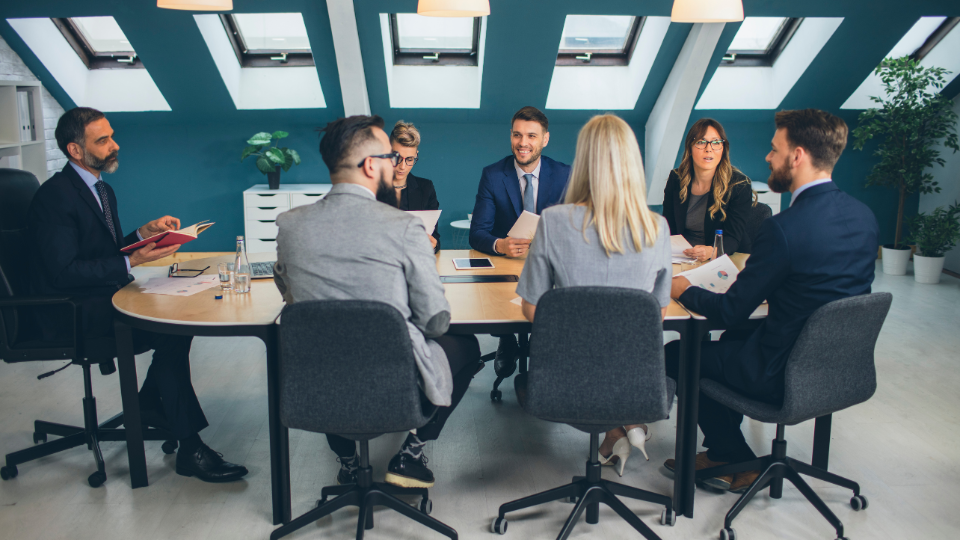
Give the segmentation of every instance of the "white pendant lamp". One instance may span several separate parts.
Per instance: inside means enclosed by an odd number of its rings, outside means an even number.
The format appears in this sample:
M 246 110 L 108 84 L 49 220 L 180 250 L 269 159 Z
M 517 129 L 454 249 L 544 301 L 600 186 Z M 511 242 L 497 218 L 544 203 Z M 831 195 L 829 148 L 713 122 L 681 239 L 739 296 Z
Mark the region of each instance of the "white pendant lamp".
M 418 15 L 437 17 L 475 17 L 486 16 L 490 14 L 490 9 L 489 0 L 419 0 L 417 11 Z
M 707 1 L 699 0 L 674 0 L 671 16 L 671 21 L 685 23 L 712 23 L 739 22 L 744 20 L 744 14 L 742 0 L 711 0 Z
M 157 0 L 157 8 L 197 11 L 228 11 L 233 9 L 233 0 Z

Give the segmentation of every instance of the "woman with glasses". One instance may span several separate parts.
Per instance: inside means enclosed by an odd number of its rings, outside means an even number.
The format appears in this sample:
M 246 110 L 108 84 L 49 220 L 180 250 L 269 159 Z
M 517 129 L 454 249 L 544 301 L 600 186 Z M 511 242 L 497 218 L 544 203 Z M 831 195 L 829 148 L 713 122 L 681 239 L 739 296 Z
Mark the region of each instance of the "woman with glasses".
M 391 132 L 390 141 L 394 152 L 398 153 L 400 157 L 394 168 L 393 190 L 378 195 L 378 200 L 385 203 L 390 204 L 404 211 L 439 210 L 439 204 L 432 181 L 410 174 L 418 159 L 418 147 L 421 140 L 419 131 L 413 124 L 399 120 Z M 440 250 L 439 223 L 431 235 L 430 240 L 435 252 Z
M 722 125 L 714 119 L 704 118 L 693 124 L 686 137 L 681 165 L 670 173 L 664 192 L 663 211 L 672 235 L 681 235 L 694 247 L 685 251 L 685 255 L 704 261 L 724 253 L 714 254 L 715 231 L 723 230 L 723 246 L 725 254 L 731 254 L 737 251 L 745 233 L 746 220 L 752 201 L 751 180 L 731 164 L 729 153 L 729 144 Z

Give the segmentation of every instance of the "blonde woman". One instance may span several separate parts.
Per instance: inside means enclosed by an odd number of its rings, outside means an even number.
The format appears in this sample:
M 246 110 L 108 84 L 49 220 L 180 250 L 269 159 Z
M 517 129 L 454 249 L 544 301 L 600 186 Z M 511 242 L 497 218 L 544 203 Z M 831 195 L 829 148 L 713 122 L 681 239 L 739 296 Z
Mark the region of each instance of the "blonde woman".
M 703 261 L 714 257 L 715 231 L 723 230 L 723 247 L 726 254 L 734 254 L 744 240 L 746 221 L 753 199 L 750 179 L 730 163 L 730 144 L 721 123 L 709 118 L 696 121 L 686 136 L 684 152 L 680 166 L 671 172 L 664 190 L 663 213 L 673 235 L 682 235 L 693 247 L 684 253 Z
M 664 317 L 669 304 L 672 272 L 669 230 L 664 218 L 648 210 L 642 160 L 635 134 L 623 120 L 612 114 L 593 117 L 580 131 L 565 203 L 543 210 L 517 289 L 524 316 L 533 322 L 539 297 L 555 287 L 602 286 L 634 288 L 650 292 L 659 300 Z M 601 463 L 615 465 L 621 477 L 632 443 L 646 455 L 644 445 L 650 434 L 646 425 L 631 425 L 608 432 L 600 448 Z

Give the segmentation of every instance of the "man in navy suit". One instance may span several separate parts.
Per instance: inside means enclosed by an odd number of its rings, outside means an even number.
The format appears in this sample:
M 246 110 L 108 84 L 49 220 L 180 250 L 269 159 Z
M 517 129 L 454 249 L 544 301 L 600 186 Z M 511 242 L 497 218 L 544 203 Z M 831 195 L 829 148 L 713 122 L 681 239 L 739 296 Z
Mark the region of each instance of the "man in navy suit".
M 521 257 L 527 253 L 531 240 L 506 236 L 523 211 L 539 214 L 546 208 L 562 202 L 570 174 L 570 167 L 540 154 L 549 142 L 548 118 L 536 107 L 526 106 L 513 115 L 511 127 L 511 139 L 512 155 L 483 169 L 470 227 L 470 244 L 473 249 L 493 255 Z M 516 337 L 512 335 L 501 335 L 495 362 L 497 376 L 506 377 L 513 373 L 520 352 Z
M 764 221 L 754 241 L 753 251 L 738 279 L 725 294 L 717 294 L 692 285 L 685 277 L 674 277 L 671 295 L 692 310 L 731 327 L 744 322 L 765 299 L 769 303 L 769 315 L 755 331 L 747 332 L 727 331 L 718 342 L 704 342 L 701 355 L 701 377 L 713 379 L 751 398 L 778 405 L 782 403 L 785 363 L 808 317 L 821 306 L 838 299 L 870 293 L 878 250 L 878 226 L 874 214 L 864 204 L 839 190 L 830 175 L 846 144 L 848 129 L 843 120 L 823 111 L 808 109 L 777 112 L 775 121 L 777 129 L 767 159 L 771 172 L 768 184 L 775 193 L 792 192 L 790 208 Z M 739 429 L 743 416 L 700 393 L 699 402 L 699 421 L 707 451 L 698 455 L 696 469 L 756 458 Z M 733 476 L 709 479 L 704 482 L 720 490 L 745 491 L 760 472 L 754 471 Z M 675 341 L 666 347 L 668 370 L 676 374 L 680 344 Z M 668 460 L 667 469 L 673 469 L 673 460 Z
M 92 108 L 73 108 L 59 119 L 55 132 L 59 148 L 70 160 L 65 167 L 40 186 L 31 203 L 28 213 L 28 228 L 33 247 L 31 286 L 35 294 L 70 295 L 79 303 L 85 339 L 113 337 L 113 294 L 134 279 L 129 274 L 132 267 L 168 256 L 178 249 L 179 245 L 158 249 L 153 242 L 126 256 L 120 249 L 145 238 L 181 226 L 177 218 L 166 216 L 148 223 L 125 237 L 122 233 L 116 196 L 111 186 L 102 180 L 102 174 L 117 171 L 119 147 L 112 137 L 114 133 L 103 113 Z M 192 337 L 157 334 L 134 330 L 134 348 L 139 353 L 154 349 L 153 359 L 140 393 L 143 423 L 170 431 L 180 441 L 175 472 L 210 482 L 224 482 L 238 479 L 247 473 L 247 468 L 229 463 L 202 442 L 197 432 L 208 425 L 190 380 L 189 354 Z M 48 311 L 35 314 L 44 340 L 56 341 L 64 326 L 61 313 Z

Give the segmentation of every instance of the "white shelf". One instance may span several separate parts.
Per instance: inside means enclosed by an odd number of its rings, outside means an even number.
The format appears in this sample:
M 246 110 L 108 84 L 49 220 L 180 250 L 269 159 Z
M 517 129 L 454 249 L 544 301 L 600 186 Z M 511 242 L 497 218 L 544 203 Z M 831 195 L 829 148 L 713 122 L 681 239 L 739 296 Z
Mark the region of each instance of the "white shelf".
M 34 174 L 41 183 L 47 179 L 46 163 L 46 149 L 45 145 L 41 89 L 40 83 L 35 81 L 18 81 L 0 80 L 0 140 L 0 167 L 17 168 Z M 22 124 L 18 93 L 25 90 L 31 94 L 33 122 L 32 128 L 37 140 L 18 141 L 24 129 Z
M 281 184 L 278 190 L 271 190 L 267 184 L 257 184 L 244 191 L 243 196 L 245 227 L 245 239 L 248 253 L 275 253 L 277 229 L 275 223 L 277 215 L 296 207 L 312 204 L 322 199 L 332 189 L 332 184 Z

